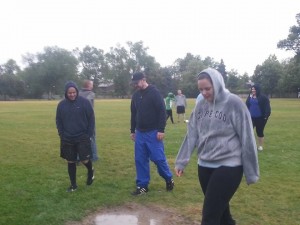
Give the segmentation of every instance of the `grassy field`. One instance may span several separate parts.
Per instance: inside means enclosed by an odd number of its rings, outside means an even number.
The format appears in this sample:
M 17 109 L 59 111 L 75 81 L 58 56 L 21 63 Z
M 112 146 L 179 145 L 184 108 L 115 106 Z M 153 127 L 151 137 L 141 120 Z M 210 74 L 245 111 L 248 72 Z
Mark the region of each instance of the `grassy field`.
M 194 220 L 200 221 L 203 196 L 198 181 L 196 159 L 195 153 L 182 178 L 174 177 L 176 185 L 173 192 L 169 193 L 165 192 L 165 183 L 158 175 L 152 163 L 150 190 L 148 195 L 135 198 L 129 194 L 135 187 L 135 170 L 133 156 L 133 143 L 129 137 L 129 110 L 130 100 L 97 100 L 95 104 L 97 137 L 100 160 L 94 164 L 96 172 L 96 178 L 92 186 L 85 187 L 86 170 L 83 166 L 79 166 L 77 172 L 79 189 L 73 193 L 65 193 L 66 189 L 69 185 L 66 163 L 59 156 L 59 140 L 55 124 L 55 117 L 57 101 L 34 101 L 0 102 L 0 224 L 25 225 L 59 225 L 69 221 L 79 220 L 91 213 L 102 208 L 117 206 L 130 202 L 146 205 L 153 204 L 172 209 Z M 247 186 L 244 180 L 231 202 L 233 216 L 237 220 L 239 225 L 300 225 L 300 143 L 299 139 L 300 125 L 300 101 L 296 99 L 271 99 L 272 114 L 265 130 L 266 139 L 264 152 L 259 152 L 261 179 L 256 185 Z M 176 155 L 186 131 L 186 123 L 172 124 L 168 121 L 165 140 L 166 154 L 170 165 L 173 171 Z M 191 111 L 195 100 L 189 99 L 188 115 Z

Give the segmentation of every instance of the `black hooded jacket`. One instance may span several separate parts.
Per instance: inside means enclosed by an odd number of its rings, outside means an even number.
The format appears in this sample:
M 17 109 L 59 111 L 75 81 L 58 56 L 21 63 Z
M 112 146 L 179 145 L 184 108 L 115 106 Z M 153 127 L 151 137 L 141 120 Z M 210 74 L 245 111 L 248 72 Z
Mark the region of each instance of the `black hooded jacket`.
M 165 103 L 161 95 L 157 89 L 153 85 L 149 85 L 145 90 L 139 90 L 134 93 L 132 97 L 131 104 L 131 133 L 135 133 L 135 129 L 140 130 L 138 131 L 144 132 L 154 130 L 158 130 L 158 132 L 164 132 L 166 121 Z
M 271 110 L 269 98 L 265 95 L 261 93 L 261 89 L 259 85 L 257 84 L 256 84 L 251 87 L 254 87 L 256 91 L 256 97 L 258 101 L 259 107 L 261 111 L 262 115 L 265 119 L 269 119 L 268 118 L 271 114 Z M 248 109 L 250 109 L 250 100 L 251 96 L 249 95 L 246 101 L 246 106 L 247 104 Z
M 56 118 L 56 125 L 58 130 L 59 136 L 63 139 L 72 140 L 83 137 L 92 137 L 94 133 L 95 122 L 94 111 L 89 101 L 83 97 L 78 95 L 78 89 L 76 83 L 69 81 L 65 86 L 65 99 L 59 102 L 57 107 Z M 67 95 L 67 92 L 70 87 L 75 87 L 77 94 L 75 100 L 70 100 Z

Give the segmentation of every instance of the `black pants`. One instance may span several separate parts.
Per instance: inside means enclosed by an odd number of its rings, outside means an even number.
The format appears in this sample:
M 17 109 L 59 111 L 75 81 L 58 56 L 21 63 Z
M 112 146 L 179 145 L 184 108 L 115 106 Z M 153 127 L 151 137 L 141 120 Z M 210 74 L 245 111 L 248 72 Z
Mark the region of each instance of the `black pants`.
M 264 138 L 264 129 L 267 122 L 267 119 L 262 118 L 264 117 L 260 117 L 258 118 L 252 118 L 253 129 L 254 128 L 256 128 L 256 132 L 257 136 L 262 138 L 263 136 Z
M 166 122 L 170 116 L 170 119 L 173 124 L 174 123 L 173 119 L 172 110 L 171 108 L 170 110 L 166 110 L 166 116 L 167 114 L 166 118 Z
M 243 174 L 243 170 L 242 166 L 232 167 L 228 167 L 222 166 L 218 168 L 209 168 L 198 166 L 198 175 L 201 187 L 205 197 L 204 200 L 202 214 L 202 221 L 201 225 L 236 225 L 235 221 L 231 217 L 229 202 L 236 191 L 241 181 Z

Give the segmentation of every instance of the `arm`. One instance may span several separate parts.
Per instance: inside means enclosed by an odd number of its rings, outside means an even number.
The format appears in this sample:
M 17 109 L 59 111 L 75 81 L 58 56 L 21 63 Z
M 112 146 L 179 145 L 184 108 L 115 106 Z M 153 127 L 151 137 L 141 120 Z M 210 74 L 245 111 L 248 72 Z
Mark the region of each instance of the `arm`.
M 158 132 L 160 133 L 164 133 L 165 128 L 166 124 L 166 113 L 165 109 L 166 107 L 164 101 L 162 97 L 158 91 L 159 90 L 155 91 L 155 98 L 153 100 L 156 110 L 156 112 L 158 115 Z
M 191 156 L 196 146 L 198 138 L 197 123 L 196 117 L 194 111 L 193 111 L 190 117 L 190 121 L 188 124 L 188 128 L 187 133 L 182 143 L 176 158 L 175 165 L 175 169 L 177 176 L 180 176 L 183 172 L 184 168 L 186 167 L 189 162 Z
M 88 133 L 89 137 L 93 137 L 94 136 L 95 128 L 95 117 L 93 108 L 89 101 L 85 101 L 87 102 L 85 104 L 88 121 Z
M 61 115 L 61 108 L 60 104 L 61 106 L 60 102 L 57 107 L 56 114 L 56 125 L 60 138 L 62 138 L 63 134 L 63 125 Z
M 265 98 L 265 118 L 267 119 L 271 114 L 270 100 L 269 99 L 266 95 Z
M 134 134 L 135 133 L 136 123 L 136 113 L 137 113 L 134 101 L 134 95 L 131 101 L 131 107 L 130 105 L 131 112 L 131 126 L 130 131 L 131 129 L 131 134 Z
M 257 182 L 259 178 L 259 169 L 257 152 L 255 138 L 250 114 L 246 106 L 243 102 L 239 103 L 239 101 L 234 108 L 235 110 L 233 114 L 233 118 L 231 118 L 232 123 L 236 132 L 239 137 L 241 145 L 242 157 L 242 162 L 245 176 L 247 184 L 251 184 Z

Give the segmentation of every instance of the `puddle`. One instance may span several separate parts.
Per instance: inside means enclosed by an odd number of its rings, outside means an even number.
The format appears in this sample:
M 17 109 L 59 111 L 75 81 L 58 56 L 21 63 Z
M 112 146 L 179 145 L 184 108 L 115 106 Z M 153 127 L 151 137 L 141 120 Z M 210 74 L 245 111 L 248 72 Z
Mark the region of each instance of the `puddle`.
M 116 225 L 120 224 L 125 225 L 157 225 L 161 224 L 159 220 L 149 218 L 148 216 L 144 216 L 138 215 L 140 216 L 132 215 L 100 215 L 95 217 L 95 225 Z
M 173 211 L 169 209 L 162 207 L 151 205 L 146 206 L 132 203 L 128 204 L 114 208 L 103 208 L 96 212 L 88 216 L 81 221 L 70 221 L 65 224 L 67 225 L 175 225 L 180 224 L 190 225 L 199 224 Z

